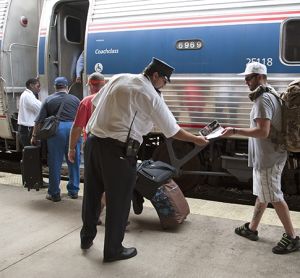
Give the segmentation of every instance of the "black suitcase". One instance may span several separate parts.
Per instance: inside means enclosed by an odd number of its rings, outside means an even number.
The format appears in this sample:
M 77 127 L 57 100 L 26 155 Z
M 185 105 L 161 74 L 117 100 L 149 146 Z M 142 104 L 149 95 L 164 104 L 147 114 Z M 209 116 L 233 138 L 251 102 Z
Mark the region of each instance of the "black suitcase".
M 24 187 L 28 189 L 29 192 L 31 190 L 29 189 L 34 189 L 38 191 L 43 184 L 42 173 L 41 149 L 40 146 L 25 146 L 23 150 L 21 163 L 22 183 Z

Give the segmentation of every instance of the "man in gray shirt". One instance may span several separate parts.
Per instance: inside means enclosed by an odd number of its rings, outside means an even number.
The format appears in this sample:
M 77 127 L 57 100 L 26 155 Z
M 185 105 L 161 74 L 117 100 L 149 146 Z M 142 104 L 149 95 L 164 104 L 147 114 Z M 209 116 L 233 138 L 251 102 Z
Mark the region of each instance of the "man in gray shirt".
M 276 92 L 267 82 L 267 69 L 265 65 L 257 62 L 253 62 L 246 65 L 245 72 L 240 74 L 245 76 L 245 81 L 251 91 L 249 97 L 253 104 L 250 116 L 250 128 L 239 128 L 227 127 L 223 133 L 224 137 L 236 134 L 249 137 L 248 154 L 249 154 L 248 161 L 249 166 L 253 168 L 253 194 L 257 196 L 253 216 L 251 221 L 235 229 L 235 233 L 254 241 L 259 240 L 257 229 L 264 212 L 269 203 L 273 203 L 272 204 L 285 230 L 282 238 L 275 247 L 271 251 L 276 254 L 284 254 L 296 251 L 300 248 L 300 244 L 299 237 L 295 233 L 290 216 L 289 209 L 284 199 L 281 189 L 281 176 L 287 157 L 287 152 L 281 149 L 273 143 L 268 137 L 273 128 L 281 131 L 281 105 L 274 95 Z

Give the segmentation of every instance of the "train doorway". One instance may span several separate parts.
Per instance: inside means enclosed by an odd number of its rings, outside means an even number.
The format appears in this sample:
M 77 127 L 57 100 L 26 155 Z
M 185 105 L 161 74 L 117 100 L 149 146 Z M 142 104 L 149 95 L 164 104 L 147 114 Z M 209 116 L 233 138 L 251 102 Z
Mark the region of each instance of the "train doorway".
M 85 33 L 89 2 L 88 0 L 81 1 L 61 1 L 56 5 L 52 14 L 48 45 L 49 56 L 48 65 L 48 83 L 49 93 L 54 93 L 53 80 L 58 76 L 64 76 L 73 84 L 75 81 L 76 63 L 81 53 L 84 49 Z M 82 82 L 79 86 L 74 86 L 75 90 L 72 90 L 72 94 L 76 95 L 81 100 L 83 96 Z

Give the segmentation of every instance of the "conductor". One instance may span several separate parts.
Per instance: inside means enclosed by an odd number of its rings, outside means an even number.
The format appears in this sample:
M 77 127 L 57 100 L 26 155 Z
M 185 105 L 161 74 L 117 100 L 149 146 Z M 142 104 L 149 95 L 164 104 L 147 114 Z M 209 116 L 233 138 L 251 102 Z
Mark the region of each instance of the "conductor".
M 132 194 L 136 178 L 136 156 L 144 135 L 148 134 L 155 124 L 167 138 L 172 137 L 176 139 L 194 143 L 198 145 L 203 145 L 209 143 L 204 137 L 194 135 L 180 128 L 163 99 L 159 90 L 169 82 L 174 68 L 155 57 L 150 63 L 141 74 L 122 74 L 114 75 L 110 80 L 100 91 L 97 98 L 94 98 L 93 103 L 96 107 L 88 125 L 90 132 L 86 142 L 84 153 L 84 178 L 85 182 L 82 211 L 83 226 L 80 233 L 82 249 L 89 249 L 92 245 L 97 232 L 96 226 L 100 209 L 100 197 L 105 190 L 107 201 L 105 228 L 104 253 L 103 261 L 107 262 L 128 259 L 138 254 L 135 247 L 127 248 L 122 245 L 125 230 L 130 208 Z

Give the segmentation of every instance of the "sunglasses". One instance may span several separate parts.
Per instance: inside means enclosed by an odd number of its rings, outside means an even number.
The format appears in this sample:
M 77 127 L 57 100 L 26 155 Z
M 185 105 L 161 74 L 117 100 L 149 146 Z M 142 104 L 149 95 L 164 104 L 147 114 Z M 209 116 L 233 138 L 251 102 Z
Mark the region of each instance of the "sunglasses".
M 105 80 L 89 80 L 89 84 L 96 86 L 96 85 L 100 85 L 105 84 Z
M 257 74 L 253 74 L 245 77 L 245 81 L 249 82 L 250 81 L 255 77 L 259 75 Z

